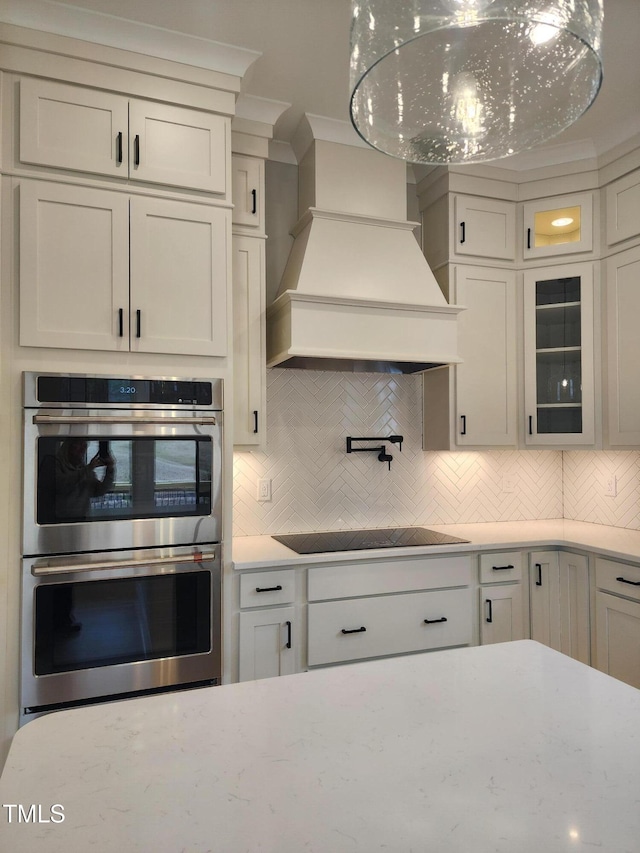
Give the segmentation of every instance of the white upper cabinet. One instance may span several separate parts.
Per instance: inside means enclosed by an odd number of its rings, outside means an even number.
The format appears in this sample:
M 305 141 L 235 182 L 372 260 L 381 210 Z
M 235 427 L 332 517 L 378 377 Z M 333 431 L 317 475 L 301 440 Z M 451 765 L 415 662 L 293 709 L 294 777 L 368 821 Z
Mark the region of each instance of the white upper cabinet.
M 262 159 L 248 156 L 234 155 L 232 159 L 232 180 L 233 222 L 234 226 L 246 226 L 252 229 L 264 230 L 264 163 Z
M 469 256 L 505 260 L 515 260 L 515 206 L 512 202 L 471 196 L 455 195 L 454 200 L 454 223 L 451 233 L 452 253 L 457 256 Z
M 223 196 L 227 193 L 230 143 L 230 120 L 226 117 L 198 110 L 137 99 L 83 87 L 24 77 L 20 82 L 20 135 L 19 158 L 22 163 L 64 169 L 204 191 Z
M 640 315 L 640 246 L 614 255 L 606 260 L 607 369 L 608 425 L 608 443 L 613 446 L 640 446 L 640 383 L 638 379 L 638 367 L 640 363 L 640 335 L 638 331 L 638 319 Z
M 606 206 L 606 234 L 607 244 L 611 246 L 640 234 L 640 169 L 624 176 L 608 185 L 605 192 Z
M 71 185 L 25 180 L 20 186 L 20 345 L 105 350 L 128 350 L 129 276 L 129 202 L 126 194 Z
M 215 356 L 225 356 L 227 352 L 227 282 L 230 272 L 230 212 L 224 208 L 145 197 L 132 197 L 130 213 L 131 351 Z
M 515 272 L 510 270 L 457 265 L 453 269 L 453 295 L 455 303 L 465 306 L 458 319 L 458 349 L 462 362 L 454 366 L 425 372 L 423 376 L 423 449 L 428 450 L 446 450 L 474 446 L 515 446 L 517 442 L 516 345 L 516 309 Z
M 593 196 L 590 192 L 523 203 L 524 232 L 523 249 L 523 260 L 536 259 L 593 251 Z
M 234 234 L 232 241 L 233 251 L 233 329 L 234 425 L 234 446 L 246 449 L 256 449 L 265 444 L 266 428 L 266 379 L 265 284 L 264 280 L 265 258 L 265 247 L 263 239 Z
M 595 440 L 594 389 L 594 276 L 591 262 L 552 267 L 524 273 L 525 408 L 527 445 L 578 445 L 593 444 Z
M 147 197 L 130 197 L 124 193 L 60 183 L 25 180 L 20 183 L 20 344 L 34 346 L 215 356 L 227 355 L 227 283 L 229 276 L 230 211 L 222 208 Z

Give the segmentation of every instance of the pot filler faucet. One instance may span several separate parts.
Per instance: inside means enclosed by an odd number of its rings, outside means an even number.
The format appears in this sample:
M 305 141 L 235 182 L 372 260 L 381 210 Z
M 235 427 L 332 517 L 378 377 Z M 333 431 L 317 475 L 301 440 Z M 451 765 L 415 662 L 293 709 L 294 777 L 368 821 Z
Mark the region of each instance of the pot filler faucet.
M 361 452 L 378 452 L 378 461 L 387 462 L 390 471 L 393 456 L 386 452 L 386 446 L 384 444 L 372 447 L 353 447 L 353 442 L 370 442 L 387 441 L 393 444 L 398 444 L 400 452 L 402 451 L 402 443 L 404 439 L 402 435 L 392 435 L 385 438 L 375 437 L 354 437 L 348 436 L 346 439 L 346 453 Z

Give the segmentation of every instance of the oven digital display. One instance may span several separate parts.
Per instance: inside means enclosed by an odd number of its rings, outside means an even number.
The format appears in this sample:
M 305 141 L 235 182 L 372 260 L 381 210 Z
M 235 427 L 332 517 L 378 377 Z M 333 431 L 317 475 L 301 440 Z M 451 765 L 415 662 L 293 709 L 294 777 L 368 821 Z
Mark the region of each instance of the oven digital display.
M 122 404 L 126 407 L 131 404 L 175 405 L 180 404 L 207 406 L 212 406 L 212 383 L 207 381 L 164 380 L 107 377 L 56 376 L 47 375 L 37 377 L 37 398 L 40 403 L 118 404 Z
M 107 382 L 107 402 L 113 403 L 118 402 L 150 402 L 149 396 L 150 384 L 149 380 L 115 379 L 109 379 Z

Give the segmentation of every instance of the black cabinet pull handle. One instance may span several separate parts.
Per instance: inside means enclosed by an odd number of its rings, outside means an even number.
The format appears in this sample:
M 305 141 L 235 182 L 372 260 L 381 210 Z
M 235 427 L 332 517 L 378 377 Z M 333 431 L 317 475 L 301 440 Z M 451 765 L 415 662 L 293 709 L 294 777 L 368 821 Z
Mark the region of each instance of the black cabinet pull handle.
M 348 634 L 352 634 L 366 632 L 366 627 L 362 626 L 362 627 L 355 629 L 341 629 L 341 633 L 346 635 Z
M 134 165 L 139 167 L 140 161 L 140 138 L 138 134 L 136 134 L 134 140 Z
M 542 566 L 540 563 L 536 563 L 535 566 L 537 570 L 538 574 L 538 578 L 535 583 L 535 585 L 540 586 L 542 586 Z
M 292 646 L 292 621 L 286 621 L 287 631 L 287 637 L 286 648 L 291 650 Z
M 123 161 L 123 134 L 121 130 L 117 135 L 117 163 L 121 164 Z
M 461 430 L 460 434 L 462 435 L 466 435 L 466 418 L 465 414 L 460 416 L 461 422 Z
M 461 235 L 460 244 L 465 243 L 466 239 L 466 225 L 465 221 L 461 221 L 463 222 L 460 222 Z
M 141 310 L 137 308 L 136 313 L 136 337 L 139 338 L 141 337 Z
M 527 249 L 531 249 L 531 228 L 527 228 Z
M 509 570 L 513 569 L 515 567 L 512 565 L 508 565 L 504 566 L 492 566 L 492 570 L 496 571 Z
M 123 338 L 124 334 L 123 310 L 123 309 L 119 307 L 118 312 L 118 336 Z
M 446 617 L 440 617 L 442 618 L 434 619 L 424 619 L 424 624 L 428 624 L 443 623 L 448 621 Z
M 283 589 L 282 585 L 277 585 L 275 586 L 266 588 L 262 588 L 256 587 L 255 590 L 258 593 L 277 591 L 281 591 Z
M 531 416 L 529 416 L 529 435 L 532 435 L 533 433 L 533 417 Z
M 253 410 L 254 426 L 253 433 L 256 434 L 258 433 L 258 410 Z
M 634 581 L 626 579 L 623 577 L 618 577 L 615 579 L 619 582 L 625 583 L 630 585 L 639 586 L 640 586 L 640 581 Z
M 492 600 L 487 599 L 484 604 L 488 605 L 487 613 L 485 622 L 486 621 L 488 623 L 492 623 Z
M 256 189 L 251 190 L 252 202 L 252 208 L 251 212 L 254 216 L 257 212 L 257 193 Z

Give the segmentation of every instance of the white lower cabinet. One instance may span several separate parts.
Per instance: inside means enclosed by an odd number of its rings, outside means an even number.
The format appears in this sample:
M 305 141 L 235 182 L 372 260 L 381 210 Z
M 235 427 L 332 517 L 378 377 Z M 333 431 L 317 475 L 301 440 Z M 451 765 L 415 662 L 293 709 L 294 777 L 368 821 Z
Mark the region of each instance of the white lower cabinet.
M 308 575 L 308 665 L 312 666 L 455 646 L 472 644 L 471 577 L 469 556 L 460 556 L 428 559 L 398 560 L 353 564 L 353 571 L 342 566 L 310 569 Z
M 562 551 L 531 552 L 529 583 L 531 638 L 585 663 L 590 663 L 590 633 L 588 557 Z
M 602 559 L 596 559 L 596 570 L 595 617 L 596 622 L 595 665 L 598 669 L 635 687 L 640 689 L 640 566 L 634 566 Z
M 479 561 L 480 581 L 482 585 L 479 591 L 480 615 L 480 644 L 487 644 L 504 642 L 526 638 L 525 623 L 523 610 L 522 579 L 522 554 L 518 552 L 497 552 L 480 555 Z
M 290 674 L 296 671 L 296 657 L 299 634 L 294 603 L 296 595 L 296 572 L 292 569 L 284 569 L 280 571 L 243 573 L 239 579 L 239 598 L 241 611 L 239 615 L 239 681 L 251 680 Z
M 308 623 L 309 627 L 308 662 L 309 666 L 454 646 L 471 644 L 470 593 L 469 589 L 457 589 L 317 603 L 309 604 Z
M 290 674 L 295 671 L 294 641 L 294 606 L 244 612 L 240 613 L 239 673 L 239 680 L 244 681 Z

